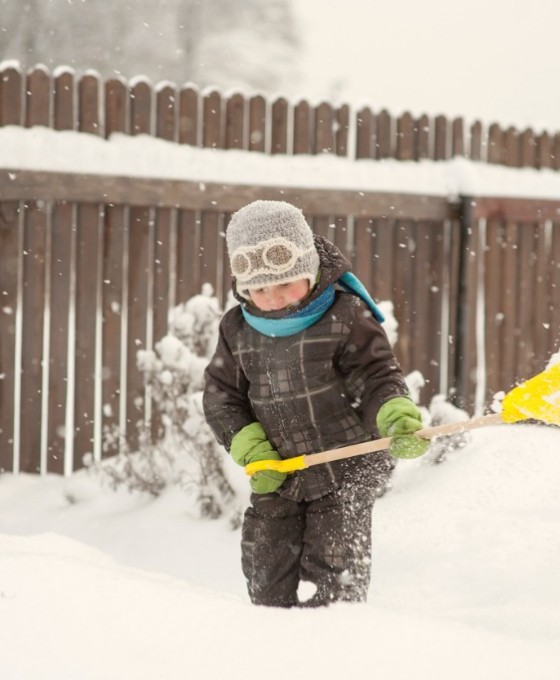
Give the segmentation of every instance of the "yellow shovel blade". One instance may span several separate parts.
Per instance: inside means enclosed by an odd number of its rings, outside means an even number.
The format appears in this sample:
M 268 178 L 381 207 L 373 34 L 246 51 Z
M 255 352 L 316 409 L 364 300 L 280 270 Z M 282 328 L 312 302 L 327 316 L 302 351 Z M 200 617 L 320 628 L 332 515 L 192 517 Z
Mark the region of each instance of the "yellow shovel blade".
M 304 469 L 306 466 L 304 460 L 305 456 L 301 456 L 283 460 L 262 460 L 247 464 L 244 469 L 247 475 L 251 476 L 257 472 L 267 470 L 272 470 L 285 473 L 288 473 Z
M 502 402 L 502 418 L 504 422 L 511 423 L 528 419 L 534 419 L 551 424 L 560 425 L 560 363 L 553 365 L 541 373 L 517 386 L 506 395 Z

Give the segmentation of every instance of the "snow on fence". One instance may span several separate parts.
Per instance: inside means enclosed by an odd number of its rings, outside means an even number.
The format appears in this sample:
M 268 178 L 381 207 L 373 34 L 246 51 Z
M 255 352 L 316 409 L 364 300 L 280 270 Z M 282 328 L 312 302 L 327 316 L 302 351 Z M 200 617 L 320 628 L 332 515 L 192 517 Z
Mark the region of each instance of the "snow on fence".
M 399 325 L 397 353 L 405 370 L 419 369 L 428 381 L 422 398 L 441 392 L 452 393 L 470 410 L 485 404 L 490 395 L 541 369 L 548 356 L 559 348 L 560 306 L 556 304 L 560 287 L 560 201 L 464 196 L 454 201 L 442 196 L 249 185 L 28 170 L 0 169 L 0 470 L 72 472 L 88 451 L 100 458 L 103 424 L 114 423 L 134 442 L 137 421 L 150 415 L 137 404 L 143 388 L 136 364 L 136 350 L 149 348 L 166 333 L 168 309 L 200 291 L 203 282 L 212 282 L 222 303 L 230 283 L 222 235 L 230 212 L 255 198 L 283 198 L 301 206 L 317 231 L 334 240 L 351 257 L 356 271 L 378 298 L 393 301 Z M 0 126 L 42 126 L 106 137 L 115 132 L 152 135 L 179 144 L 275 154 L 331 154 L 351 159 L 444 160 L 457 155 L 513 167 L 560 168 L 560 136 L 472 125 L 466 132 L 462 120 L 412 118 L 408 113 L 395 120 L 385 111 L 375 114 L 366 107 L 352 115 L 349 107 L 229 95 L 164 84 L 156 88 L 145 82 L 102 81 L 93 73 L 77 78 L 67 70 L 52 75 L 40 67 L 27 74 L 10 65 L 0 72 Z

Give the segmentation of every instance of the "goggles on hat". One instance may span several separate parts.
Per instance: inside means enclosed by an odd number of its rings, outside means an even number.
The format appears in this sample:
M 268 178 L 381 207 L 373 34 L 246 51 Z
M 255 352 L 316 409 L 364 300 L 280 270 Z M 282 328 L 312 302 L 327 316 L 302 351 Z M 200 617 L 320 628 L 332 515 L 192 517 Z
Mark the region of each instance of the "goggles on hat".
M 236 249 L 231 256 L 231 266 L 233 274 L 239 282 L 247 281 L 260 274 L 281 274 L 291 269 L 299 257 L 309 254 L 314 251 L 314 245 L 307 249 L 302 249 L 293 243 L 282 237 L 278 237 L 252 246 L 243 246 Z

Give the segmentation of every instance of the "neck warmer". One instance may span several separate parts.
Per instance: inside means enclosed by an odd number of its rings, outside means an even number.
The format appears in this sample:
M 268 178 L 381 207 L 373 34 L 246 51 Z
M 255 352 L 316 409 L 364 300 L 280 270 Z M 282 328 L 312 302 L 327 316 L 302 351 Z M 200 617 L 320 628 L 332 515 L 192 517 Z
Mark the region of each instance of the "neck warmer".
M 331 284 L 314 300 L 304 307 L 279 319 L 272 319 L 253 315 L 242 306 L 242 314 L 249 325 L 259 332 L 270 337 L 285 337 L 296 334 L 315 324 L 328 310 L 335 301 L 335 286 Z M 346 272 L 336 281 L 346 290 L 357 295 L 365 302 L 375 318 L 380 322 L 384 321 L 383 315 L 360 280 L 350 272 Z

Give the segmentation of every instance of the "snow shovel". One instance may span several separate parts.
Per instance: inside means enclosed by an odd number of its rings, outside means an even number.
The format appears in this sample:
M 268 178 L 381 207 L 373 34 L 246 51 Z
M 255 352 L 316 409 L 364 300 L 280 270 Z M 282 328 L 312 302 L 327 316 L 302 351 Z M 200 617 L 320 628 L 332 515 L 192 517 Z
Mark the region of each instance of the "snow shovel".
M 465 421 L 440 425 L 419 430 L 415 434 L 424 438 L 432 439 L 439 436 L 459 433 L 487 426 L 519 422 L 530 419 L 560 426 L 560 363 L 553 365 L 541 373 L 515 387 L 502 399 L 502 411 L 478 417 Z M 316 465 L 387 449 L 392 441 L 389 437 L 312 454 L 308 454 L 283 460 L 264 460 L 251 463 L 245 466 L 245 472 L 250 476 L 262 470 L 273 470 L 285 473 L 289 473 Z

